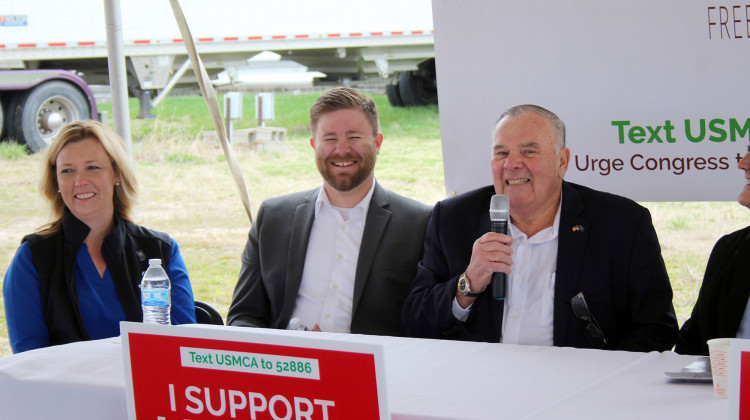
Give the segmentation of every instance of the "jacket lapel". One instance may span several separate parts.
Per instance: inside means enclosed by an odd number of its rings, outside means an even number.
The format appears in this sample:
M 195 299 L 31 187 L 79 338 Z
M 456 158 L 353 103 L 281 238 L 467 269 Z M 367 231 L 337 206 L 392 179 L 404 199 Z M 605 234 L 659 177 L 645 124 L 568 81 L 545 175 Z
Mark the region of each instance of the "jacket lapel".
M 79 301 L 78 290 L 74 275 L 75 267 L 78 251 L 88 235 L 90 231 L 89 227 L 74 216 L 66 206 L 63 216 L 63 229 L 62 227 L 64 248 L 62 255 L 62 262 L 64 277 L 68 294 L 71 302 L 77 309 L 79 306 Z M 84 324 L 79 310 L 72 311 L 76 319 L 78 328 L 82 336 L 86 339 L 90 338 Z
M 579 292 L 578 280 L 590 230 L 590 221 L 582 215 L 586 207 L 580 197 L 579 193 L 566 182 L 563 181 L 561 214 L 558 237 L 558 249 L 554 300 L 553 331 L 553 341 L 556 346 L 563 342 L 571 308 L 569 304 L 569 299 Z
M 387 194 L 376 182 L 367 214 L 357 262 L 353 295 L 352 318 L 355 316 L 359 302 L 363 293 L 367 279 L 372 268 L 375 256 L 391 216 Z
M 296 208 L 292 224 L 289 247 L 287 258 L 287 276 L 285 288 L 283 308 L 279 319 L 283 323 L 288 323 L 290 317 L 295 306 L 295 302 L 298 294 L 304 267 L 308 243 L 315 215 L 315 202 L 320 188 L 311 191 L 309 195 L 305 197 L 305 202 L 300 205 Z M 286 325 L 280 325 L 279 328 L 286 328 Z
M 138 285 L 143 273 L 138 271 L 139 264 L 133 254 L 124 251 L 126 248 L 126 222 L 118 217 L 115 217 L 115 227 L 111 233 L 104 238 L 102 249 L 102 253 L 108 266 L 109 271 L 114 283 L 127 320 L 133 322 L 142 322 L 143 316 L 139 295 L 139 291 L 134 285 L 135 281 Z M 163 268 L 167 266 L 168 260 L 162 257 Z M 147 261 L 140 260 L 142 265 L 148 267 Z

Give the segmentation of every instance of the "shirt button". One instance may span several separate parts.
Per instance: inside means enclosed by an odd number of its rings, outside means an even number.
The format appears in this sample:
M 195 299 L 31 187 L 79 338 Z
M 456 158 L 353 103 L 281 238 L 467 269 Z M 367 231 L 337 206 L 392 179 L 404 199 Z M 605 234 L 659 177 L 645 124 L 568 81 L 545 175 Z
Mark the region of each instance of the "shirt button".
M 345 226 L 343 225 L 340 226 L 341 230 L 345 230 Z
M 511 315 L 512 320 L 513 319 L 516 319 L 517 317 L 517 315 Z
M 337 254 L 336 258 L 340 260 L 341 259 L 343 258 L 343 255 L 341 254 Z
M 336 284 L 334 284 L 332 288 L 335 290 L 339 289 L 338 288 L 338 285 Z
M 328 319 L 332 318 L 331 317 L 331 314 L 326 314 L 325 318 Z

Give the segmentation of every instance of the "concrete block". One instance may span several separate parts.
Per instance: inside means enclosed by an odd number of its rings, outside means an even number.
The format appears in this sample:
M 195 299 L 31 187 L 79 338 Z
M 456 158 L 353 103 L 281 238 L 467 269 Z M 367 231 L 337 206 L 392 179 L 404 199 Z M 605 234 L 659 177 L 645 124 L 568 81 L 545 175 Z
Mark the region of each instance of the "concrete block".
M 249 128 L 248 138 L 251 148 L 255 150 L 271 150 L 278 151 L 282 149 L 285 150 L 287 129 L 286 128 L 266 127 Z

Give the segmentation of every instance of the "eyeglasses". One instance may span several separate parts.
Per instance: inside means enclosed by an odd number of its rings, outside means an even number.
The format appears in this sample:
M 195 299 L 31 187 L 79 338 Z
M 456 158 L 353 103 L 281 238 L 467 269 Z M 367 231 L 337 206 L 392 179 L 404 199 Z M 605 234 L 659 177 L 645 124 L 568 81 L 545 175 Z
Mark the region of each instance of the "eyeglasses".
M 585 335 L 591 345 L 598 347 L 604 347 L 607 343 L 604 334 L 598 323 L 589 309 L 583 294 L 583 292 L 580 292 L 572 298 L 570 302 L 575 316 L 580 319 L 588 322 L 585 329 Z

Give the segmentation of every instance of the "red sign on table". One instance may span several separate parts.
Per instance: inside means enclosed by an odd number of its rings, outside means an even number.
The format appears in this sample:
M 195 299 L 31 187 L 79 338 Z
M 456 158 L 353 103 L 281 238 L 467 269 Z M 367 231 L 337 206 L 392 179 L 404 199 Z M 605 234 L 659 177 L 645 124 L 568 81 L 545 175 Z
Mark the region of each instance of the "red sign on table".
M 382 347 L 373 344 L 353 343 L 315 338 L 315 333 L 278 332 L 274 334 L 266 330 L 235 328 L 176 327 L 133 323 L 121 323 L 123 341 L 130 419 L 137 419 L 258 419 L 368 419 L 389 418 L 385 389 Z
M 737 419 L 742 420 L 750 420 L 750 340 L 746 339 L 732 339 L 730 344 L 729 371 L 729 403 L 728 418 L 733 420 Z
M 741 373 L 739 392 L 739 419 L 750 419 L 750 351 L 740 351 Z

